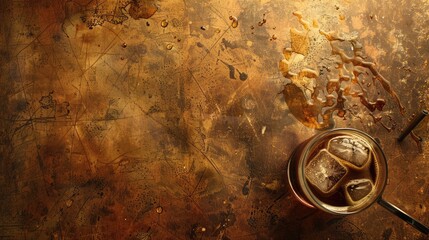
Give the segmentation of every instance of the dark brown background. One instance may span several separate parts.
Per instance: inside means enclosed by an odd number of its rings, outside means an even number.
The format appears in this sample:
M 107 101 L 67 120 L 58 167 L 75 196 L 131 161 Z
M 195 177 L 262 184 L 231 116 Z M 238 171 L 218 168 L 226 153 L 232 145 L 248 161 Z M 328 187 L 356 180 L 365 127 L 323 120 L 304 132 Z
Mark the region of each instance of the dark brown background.
M 296 1 L 200 1 L 194 0 L 172 1 L 114 0 L 28 1 L 0 1 L 0 167 L 0 239 L 374 239 L 423 239 L 427 238 L 379 206 L 374 206 L 364 212 L 346 217 L 332 216 L 301 206 L 289 192 L 285 176 L 288 157 L 299 142 L 326 128 L 351 126 L 363 130 L 380 139 L 389 161 L 389 180 L 384 197 L 425 223 L 429 225 L 428 122 L 424 121 L 414 132 L 423 139 L 419 147 L 410 135 L 400 146 L 394 139 L 413 115 L 428 105 L 429 1 L 348 1 L 344 0 Z M 402 115 L 398 103 L 369 70 L 350 65 L 331 52 L 331 45 L 319 31 L 334 31 L 345 39 L 334 44 L 352 57 L 352 40 L 362 43 L 362 56 L 392 85 L 406 111 Z M 327 81 L 338 76 L 338 63 L 352 76 L 355 69 L 363 72 L 356 81 L 345 81 L 340 88 L 355 91 L 344 95 L 344 103 L 321 125 L 320 118 L 326 111 Z M 284 47 L 292 47 L 294 58 L 287 65 L 298 77 L 290 77 L 279 62 L 285 60 Z M 371 109 L 357 93 L 363 93 L 369 102 L 384 101 L 382 109 Z M 294 15 L 297 10 L 309 24 L 307 31 Z M 314 71 L 320 76 L 298 75 L 306 68 Z M 336 104 L 340 98 L 337 91 L 332 94 Z M 317 89 L 321 93 L 312 97 Z

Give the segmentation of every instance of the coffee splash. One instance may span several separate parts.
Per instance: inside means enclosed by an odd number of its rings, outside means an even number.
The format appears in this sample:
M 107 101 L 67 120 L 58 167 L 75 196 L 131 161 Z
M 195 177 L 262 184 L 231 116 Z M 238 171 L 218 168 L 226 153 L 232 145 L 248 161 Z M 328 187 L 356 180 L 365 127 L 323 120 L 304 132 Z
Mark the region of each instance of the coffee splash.
M 284 86 L 283 94 L 290 111 L 301 123 L 310 128 L 321 129 L 332 128 L 335 123 L 333 118 L 335 113 L 338 117 L 345 118 L 353 104 L 353 98 L 357 100 L 372 114 L 376 111 L 382 111 L 387 101 L 379 96 L 371 96 L 370 91 L 377 88 L 375 81 L 379 82 L 382 88 L 393 98 L 401 113 L 404 114 L 404 107 L 401 103 L 399 97 L 392 87 L 390 83 L 376 68 L 375 62 L 366 61 L 363 52 L 362 45 L 358 42 L 356 34 L 339 34 L 335 32 L 326 32 L 320 29 L 316 20 L 311 22 L 304 20 L 300 12 L 293 12 L 303 29 L 299 30 L 292 28 L 290 32 L 291 43 L 289 48 L 285 48 L 283 53 L 284 59 L 280 61 L 279 68 L 285 78 L 292 81 Z M 377 119 L 376 123 L 381 119 Z

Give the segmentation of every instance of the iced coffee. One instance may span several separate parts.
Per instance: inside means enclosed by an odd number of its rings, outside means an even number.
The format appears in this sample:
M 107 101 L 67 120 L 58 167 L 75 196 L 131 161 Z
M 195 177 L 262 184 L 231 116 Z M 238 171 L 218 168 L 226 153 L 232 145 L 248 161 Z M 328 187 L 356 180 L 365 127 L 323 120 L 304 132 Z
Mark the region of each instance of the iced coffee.
M 288 181 L 292 191 L 298 200 L 307 206 L 319 209 L 332 214 L 351 214 L 360 212 L 376 202 L 389 211 L 399 217 L 424 234 L 429 234 L 429 227 L 420 222 L 396 206 L 381 197 L 387 180 L 387 163 L 384 153 L 376 140 L 367 134 L 356 129 L 344 128 L 342 129 L 334 129 L 318 134 L 299 145 L 294 152 L 288 162 Z
M 352 135 L 350 136 L 340 136 L 325 140 L 321 145 L 322 149 L 317 149 L 311 154 L 305 169 L 305 178 L 310 183 L 310 187 L 314 194 L 322 201 L 334 205 L 342 206 L 343 205 L 355 205 L 363 201 L 368 198 L 373 190 L 377 175 L 377 161 L 364 139 Z
M 334 213 L 346 214 L 360 211 L 372 204 L 381 193 L 384 187 L 387 176 L 387 167 L 384 155 L 375 140 L 364 133 L 356 130 L 346 129 L 341 129 L 321 134 L 306 142 L 298 148 L 294 155 L 290 160 L 289 167 L 289 181 L 295 194 L 307 205 L 319 207 L 323 210 Z

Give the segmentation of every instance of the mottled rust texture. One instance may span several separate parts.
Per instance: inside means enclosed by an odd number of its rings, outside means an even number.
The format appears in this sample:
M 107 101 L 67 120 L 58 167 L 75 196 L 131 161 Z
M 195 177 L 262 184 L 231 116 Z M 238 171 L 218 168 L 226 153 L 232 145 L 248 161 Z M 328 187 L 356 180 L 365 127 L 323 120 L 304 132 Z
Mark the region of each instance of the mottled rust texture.
M 327 0 L 288 1 L 284 0 L 260 1 L 138 0 L 23 1 L 0 1 L 0 189 L 0 239 L 362 239 L 428 239 L 405 223 L 378 206 L 347 217 L 332 216 L 300 205 L 288 189 L 285 175 L 288 158 L 297 144 L 324 128 L 351 126 L 365 131 L 379 139 L 389 159 L 389 180 L 384 197 L 429 225 L 429 167 L 428 120 L 423 121 L 414 132 L 399 145 L 394 139 L 412 115 L 429 106 L 428 80 L 429 76 L 429 2 L 424 0 L 365 1 Z M 353 56 L 355 39 L 360 45 L 359 59 L 372 65 L 344 58 Z M 350 76 L 349 81 L 337 81 L 339 65 Z M 392 91 L 396 92 L 406 111 L 402 113 Z M 334 36 L 344 39 L 331 45 L 327 39 Z M 377 74 L 390 83 L 386 86 Z M 412 140 L 422 138 L 419 146 Z M 325 107 L 337 107 L 331 111 Z

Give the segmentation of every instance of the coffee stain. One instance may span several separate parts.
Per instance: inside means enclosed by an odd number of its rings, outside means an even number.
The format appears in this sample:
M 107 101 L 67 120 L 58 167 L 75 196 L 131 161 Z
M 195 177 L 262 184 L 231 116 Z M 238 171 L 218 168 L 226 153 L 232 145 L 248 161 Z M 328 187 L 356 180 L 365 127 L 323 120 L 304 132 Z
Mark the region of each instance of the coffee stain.
M 248 195 L 250 191 L 250 186 L 249 188 L 250 183 L 250 179 L 247 179 L 242 188 L 242 194 L 244 195 Z
M 149 19 L 158 11 L 158 7 L 155 0 L 130 0 L 120 1 L 109 0 L 101 2 L 92 1 L 84 7 L 82 5 L 81 14 L 81 19 L 86 25 L 90 30 L 97 26 L 102 26 L 106 22 L 110 23 L 115 25 L 122 24 L 129 19 L 128 15 L 135 20 L 144 19 Z
M 299 11 L 292 14 L 297 18 L 303 29 L 299 30 L 291 27 L 290 31 L 291 47 L 284 49 L 283 53 L 284 59 L 279 62 L 279 69 L 283 76 L 292 81 L 284 86 L 283 94 L 290 111 L 301 123 L 308 127 L 319 129 L 330 128 L 334 126 L 333 118 L 335 113 L 339 118 L 345 118 L 349 110 L 348 104 L 351 98 L 357 98 L 362 105 L 371 113 L 375 111 L 382 111 L 387 101 L 379 96 L 374 100 L 370 100 L 369 87 L 377 88 L 368 80 L 378 81 L 383 88 L 394 100 L 403 116 L 405 109 L 400 100 L 398 95 L 393 89 L 390 83 L 375 67 L 375 63 L 365 60 L 361 44 L 357 40 L 356 34 L 329 32 L 323 31 L 316 20 L 310 22 L 304 19 Z M 373 117 L 375 122 L 381 121 Z
M 363 60 L 362 45 L 354 39 L 349 40 L 353 47 L 353 56 L 348 56 L 345 51 L 341 49 L 334 45 L 334 41 L 348 41 L 340 37 L 334 32 L 327 33 L 322 31 L 319 32 L 324 35 L 330 42 L 332 49 L 332 55 L 339 55 L 344 65 L 349 63 L 353 64 L 353 74 L 356 80 L 360 80 L 358 78 L 360 74 L 365 73 L 360 67 L 370 71 L 374 80 L 378 80 L 381 84 L 384 90 L 390 94 L 394 99 L 399 108 L 402 115 L 405 113 L 405 107 L 402 105 L 398 95 L 392 88 L 390 83 L 375 67 L 375 63 Z M 366 90 L 362 89 L 364 92 Z
M 263 14 L 263 19 L 262 20 L 258 22 L 258 26 L 263 26 L 267 21 L 265 17 L 265 14 Z
M 130 3 L 130 7 L 128 11 L 128 12 L 133 19 L 137 20 L 142 18 L 144 19 L 148 19 L 154 15 L 158 10 L 158 8 L 155 3 L 154 1 L 142 0 L 134 0 Z
M 227 63 L 224 61 L 220 59 L 217 59 L 220 61 L 228 67 L 229 73 L 229 78 L 232 79 L 236 79 L 235 72 L 237 71 L 239 74 L 239 79 L 242 81 L 244 81 L 248 79 L 248 74 L 246 72 L 242 72 L 232 65 Z
M 393 119 L 392 117 L 388 115 L 388 119 L 389 125 L 383 122 L 380 122 L 383 128 L 384 128 L 389 132 L 390 132 L 396 129 L 397 124 Z
M 230 17 L 229 15 L 229 20 L 233 21 L 231 23 L 231 27 L 236 28 L 238 27 L 238 21 L 237 17 L 231 15 Z
M 302 89 L 295 84 L 289 83 L 284 87 L 283 94 L 290 111 L 297 119 L 306 126 L 311 128 L 322 129 L 326 128 L 333 127 L 333 124 L 328 114 L 322 114 L 323 103 L 319 102 L 317 98 L 315 103 L 310 103 L 307 99 Z
M 369 116 L 371 116 L 373 120 L 374 123 L 377 123 L 381 121 L 382 119 L 382 117 L 380 116 L 376 116 L 372 113 L 369 113 Z
M 417 146 L 420 153 L 423 153 L 423 145 L 422 147 L 423 138 L 418 135 L 413 131 L 411 131 L 410 135 L 412 139 L 413 139 Z

